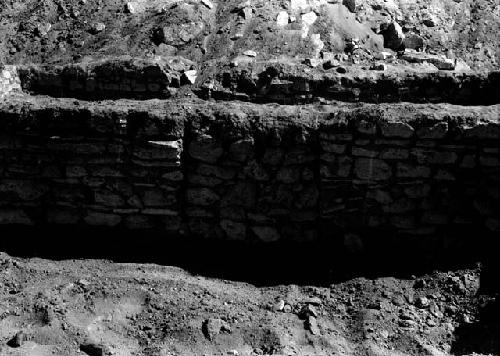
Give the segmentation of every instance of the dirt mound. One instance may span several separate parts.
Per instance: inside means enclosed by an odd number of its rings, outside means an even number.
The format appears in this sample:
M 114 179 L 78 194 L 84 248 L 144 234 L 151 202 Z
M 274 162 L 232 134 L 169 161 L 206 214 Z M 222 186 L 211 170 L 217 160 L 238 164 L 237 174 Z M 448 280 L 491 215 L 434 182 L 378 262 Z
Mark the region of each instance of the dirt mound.
M 212 66 L 219 61 L 228 61 L 245 53 L 264 59 L 284 57 L 291 60 L 337 55 L 336 60 L 347 64 L 368 63 L 385 51 L 400 50 L 405 47 L 464 61 L 474 69 L 498 69 L 499 43 L 496 38 L 500 29 L 500 7 L 496 1 L 480 0 L 455 1 L 451 0 L 409 2 L 401 0 L 344 1 L 326 0 L 280 2 L 263 0 L 218 2 L 209 0 L 174 1 L 168 0 L 126 2 L 121 0 L 96 1 L 74 0 L 17 1 L 11 0 L 0 3 L 0 59 L 8 63 L 65 63 L 84 60 L 88 57 L 130 55 L 135 57 L 182 56 L 203 66 Z M 396 36 L 399 47 L 389 44 L 387 39 Z

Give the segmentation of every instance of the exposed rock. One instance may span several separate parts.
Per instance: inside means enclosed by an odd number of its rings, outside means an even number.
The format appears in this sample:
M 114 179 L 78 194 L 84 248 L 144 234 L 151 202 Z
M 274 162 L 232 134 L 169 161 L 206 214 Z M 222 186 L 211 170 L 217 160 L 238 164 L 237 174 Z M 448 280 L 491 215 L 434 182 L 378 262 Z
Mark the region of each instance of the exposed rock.
M 244 55 L 248 57 L 255 57 L 257 56 L 257 52 L 256 52 L 252 50 L 247 50 L 243 52 L 243 56 Z
M 105 24 L 101 22 L 96 22 L 98 23 L 93 23 L 90 30 L 92 34 L 93 33 L 96 34 L 101 32 L 105 30 L 106 29 L 106 25 Z
M 17 348 L 22 346 L 26 340 L 27 339 L 26 334 L 22 331 L 18 331 L 14 336 L 14 337 L 7 342 L 7 345 L 13 348 Z
M 212 1 L 208 0 L 201 0 L 201 1 L 204 5 L 210 9 L 213 9 L 214 7 L 214 3 L 213 5 Z
M 127 12 L 131 14 L 138 14 L 144 12 L 146 8 L 145 4 L 141 2 L 135 1 L 131 1 L 133 2 L 127 2 L 125 6 L 126 13 Z
M 231 333 L 231 329 L 228 323 L 223 320 L 216 318 L 210 318 L 203 321 L 202 326 L 202 331 L 204 336 L 210 341 L 214 341 L 219 334 L 224 333 Z
M 427 62 L 432 64 L 439 69 L 444 70 L 455 70 L 455 61 L 439 55 L 433 55 L 425 53 L 421 53 L 406 51 L 401 57 L 401 59 L 405 60 L 412 63 L 422 63 Z
M 41 23 L 37 25 L 37 34 L 42 37 L 48 36 L 47 35 L 50 30 L 51 30 L 52 26 L 50 23 Z
M 397 22 L 391 22 L 382 33 L 384 37 L 384 47 L 389 48 L 394 50 L 398 50 L 402 48 L 405 36 L 401 27 Z
M 183 78 L 190 84 L 195 84 L 197 76 L 197 70 L 188 70 L 183 73 Z
M 273 311 L 279 312 L 277 311 L 283 311 L 285 304 L 284 300 L 280 299 L 282 300 L 277 301 L 273 306 Z
M 108 353 L 105 346 L 101 345 L 91 342 L 87 343 L 85 343 L 80 345 L 80 350 L 89 356 L 104 356 L 108 354 Z
M 343 0 L 342 2 L 344 6 L 346 6 L 349 10 L 351 12 L 355 13 L 356 11 L 356 0 Z
M 316 318 L 312 316 L 310 316 L 306 319 L 305 324 L 305 328 L 310 331 L 313 335 L 320 335 L 321 333 L 321 332 L 318 326 Z
M 405 48 L 410 49 L 418 50 L 423 49 L 424 45 L 424 39 L 420 36 L 416 34 L 406 34 L 403 42 Z
M 383 63 L 375 63 L 370 66 L 370 69 L 373 70 L 383 71 L 387 70 L 387 65 Z
M 289 20 L 289 16 L 287 12 L 285 11 L 280 11 L 277 17 L 277 24 L 279 27 L 283 27 L 287 25 Z

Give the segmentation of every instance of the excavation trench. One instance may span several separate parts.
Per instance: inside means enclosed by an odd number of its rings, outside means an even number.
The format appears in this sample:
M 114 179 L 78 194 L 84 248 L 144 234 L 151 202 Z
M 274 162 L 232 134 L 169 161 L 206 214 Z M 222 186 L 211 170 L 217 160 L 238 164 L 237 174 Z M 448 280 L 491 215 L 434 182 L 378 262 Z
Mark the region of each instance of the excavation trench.
M 156 232 L 152 246 L 169 244 L 172 238 L 256 244 L 288 244 L 323 243 L 335 250 L 362 255 L 367 251 L 401 251 L 402 260 L 411 255 L 412 248 L 435 257 L 484 250 L 489 236 L 500 231 L 499 207 L 500 131 L 499 106 L 462 107 L 449 105 L 385 104 L 301 106 L 261 105 L 239 102 L 216 103 L 198 100 L 148 101 L 119 100 L 99 103 L 43 97 L 13 96 L 0 107 L 2 164 L 0 186 L 0 221 L 2 225 L 41 226 L 69 226 L 76 230 L 88 227 L 133 231 L 137 234 Z

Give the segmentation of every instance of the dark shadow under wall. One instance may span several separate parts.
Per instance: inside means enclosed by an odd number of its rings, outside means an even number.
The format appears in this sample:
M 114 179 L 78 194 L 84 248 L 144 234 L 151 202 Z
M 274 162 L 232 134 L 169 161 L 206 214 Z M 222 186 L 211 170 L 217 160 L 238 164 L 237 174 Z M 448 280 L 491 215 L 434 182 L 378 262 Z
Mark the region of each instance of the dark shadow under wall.
M 133 231 L 120 229 L 49 226 L 38 227 L 5 226 L 0 229 L 0 250 L 17 257 L 39 257 L 57 260 L 68 259 L 108 259 L 116 262 L 139 263 L 151 263 L 178 266 L 194 274 L 217 278 L 248 282 L 260 286 L 267 286 L 292 283 L 302 285 L 328 286 L 333 283 L 358 277 L 373 278 L 388 276 L 408 278 L 438 270 L 451 270 L 472 267 L 483 258 L 476 234 L 472 240 L 468 233 L 461 239 L 455 236 L 453 245 L 446 243 L 446 239 L 426 237 L 398 238 L 379 231 L 364 239 L 360 250 L 354 251 L 345 247 L 344 236 L 331 236 L 327 239 L 307 243 L 283 242 L 265 244 L 261 243 L 226 241 L 167 236 L 163 233 L 152 231 Z

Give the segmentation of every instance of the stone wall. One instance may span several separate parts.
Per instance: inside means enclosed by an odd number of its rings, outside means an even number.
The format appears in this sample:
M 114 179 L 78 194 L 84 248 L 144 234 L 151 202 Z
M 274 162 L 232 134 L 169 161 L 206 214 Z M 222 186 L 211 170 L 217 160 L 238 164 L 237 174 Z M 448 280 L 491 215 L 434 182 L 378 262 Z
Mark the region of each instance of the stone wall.
M 5 66 L 0 65 L 0 99 L 14 92 L 21 92 L 21 83 L 18 74 L 16 66 L 7 65 Z
M 182 234 L 220 239 L 272 241 L 332 238 L 346 232 L 382 231 L 407 235 L 443 235 L 455 229 L 473 228 L 477 231 L 500 231 L 500 106 L 478 107 L 401 104 L 387 105 L 287 106 L 226 103 L 146 101 L 84 102 L 67 99 L 12 99 L 9 105 L 0 104 L 0 224 L 85 224 L 165 231 L 172 235 Z
M 206 98 L 210 97 L 220 100 L 240 100 L 264 103 L 274 102 L 284 104 L 310 103 L 320 101 L 332 101 L 380 103 L 389 102 L 440 103 L 449 103 L 463 105 L 491 105 L 500 102 L 500 72 L 483 73 L 479 72 L 439 71 L 421 72 L 408 70 L 404 72 L 396 70 L 379 71 L 362 70 L 353 66 L 346 74 L 333 71 L 311 71 L 307 68 L 291 67 L 277 64 L 273 66 L 268 63 L 257 64 L 227 68 L 218 72 L 200 84 L 199 95 Z
M 171 57 L 166 60 L 161 58 L 147 60 L 128 57 L 120 57 L 96 61 L 89 61 L 70 65 L 58 66 L 44 66 L 36 65 L 22 66 L 18 69 L 24 91 L 41 95 L 49 95 L 55 97 L 72 97 L 87 100 L 98 100 L 128 98 L 140 99 L 167 98 L 173 95 L 184 83 L 183 73 L 192 70 L 192 63 L 180 57 Z

